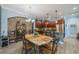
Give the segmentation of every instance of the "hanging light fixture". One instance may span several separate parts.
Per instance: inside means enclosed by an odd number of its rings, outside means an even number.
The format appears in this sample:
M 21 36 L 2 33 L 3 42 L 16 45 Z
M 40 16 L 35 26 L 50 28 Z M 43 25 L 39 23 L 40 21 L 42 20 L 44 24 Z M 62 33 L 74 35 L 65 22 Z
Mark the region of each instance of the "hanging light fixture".
M 57 9 L 56 11 L 55 9 L 56 17 L 55 18 L 56 20 L 61 19 L 64 17 L 61 12 L 59 14 Z
M 58 12 L 59 11 L 55 10 L 56 16 L 55 18 L 58 19 Z
M 29 19 L 27 20 L 31 21 L 31 16 L 32 18 L 31 14 L 31 11 L 32 7 L 30 5 L 29 7 Z
M 29 6 L 29 16 L 27 21 L 26 19 L 26 22 L 30 22 L 31 20 L 31 8 L 33 7 Z
M 49 13 L 46 13 L 47 18 L 48 20 L 49 14 Z
M 44 21 L 48 21 L 49 13 L 46 13 L 46 20 Z

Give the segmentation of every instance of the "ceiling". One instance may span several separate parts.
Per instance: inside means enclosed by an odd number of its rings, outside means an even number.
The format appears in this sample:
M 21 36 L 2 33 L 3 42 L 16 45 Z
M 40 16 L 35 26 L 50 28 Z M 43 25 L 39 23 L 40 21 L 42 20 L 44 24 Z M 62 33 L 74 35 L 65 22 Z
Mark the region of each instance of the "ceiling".
M 59 14 L 57 15 L 64 17 L 62 16 L 75 15 L 79 15 L 79 4 L 3 4 L 2 6 L 9 8 L 10 8 L 17 11 L 22 13 L 28 17 L 29 16 L 35 17 L 38 18 L 46 18 L 48 13 L 49 18 L 50 17 L 55 17 L 56 16 L 56 12 L 54 11 L 58 10 L 57 14 Z M 73 11 L 73 8 L 77 8 L 75 9 Z

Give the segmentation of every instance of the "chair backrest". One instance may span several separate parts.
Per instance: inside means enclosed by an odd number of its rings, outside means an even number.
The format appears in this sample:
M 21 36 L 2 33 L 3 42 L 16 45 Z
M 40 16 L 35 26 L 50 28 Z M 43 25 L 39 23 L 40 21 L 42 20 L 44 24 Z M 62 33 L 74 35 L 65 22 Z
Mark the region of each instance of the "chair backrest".
M 51 32 L 51 37 L 54 38 L 56 37 L 55 32 Z
M 54 44 L 58 44 L 60 40 L 60 38 L 55 38 L 53 42 Z
M 51 32 L 50 31 L 46 31 L 48 32 L 45 32 L 46 37 L 47 36 L 51 36 Z
M 53 44 L 58 44 L 60 40 L 60 38 L 57 33 L 53 32 L 52 35 L 53 40 Z

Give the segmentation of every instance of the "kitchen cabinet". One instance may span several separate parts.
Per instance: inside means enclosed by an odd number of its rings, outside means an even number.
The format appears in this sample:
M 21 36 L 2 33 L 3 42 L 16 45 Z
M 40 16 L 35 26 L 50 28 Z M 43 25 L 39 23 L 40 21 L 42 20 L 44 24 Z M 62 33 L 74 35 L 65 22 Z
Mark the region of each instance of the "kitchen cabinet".
M 49 36 L 51 36 L 51 32 L 53 32 L 64 33 L 64 19 L 62 19 L 58 20 L 49 22 L 51 21 L 43 21 L 45 20 L 41 21 L 39 20 L 35 22 L 36 26 L 36 31 L 40 34 L 45 34 Z

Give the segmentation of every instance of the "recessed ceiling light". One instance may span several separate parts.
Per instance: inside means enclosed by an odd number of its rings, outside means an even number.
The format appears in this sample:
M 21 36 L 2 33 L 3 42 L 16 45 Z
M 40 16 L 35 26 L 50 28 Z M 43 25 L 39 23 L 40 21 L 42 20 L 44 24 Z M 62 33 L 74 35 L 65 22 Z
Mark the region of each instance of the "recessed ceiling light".
M 61 13 L 57 14 L 59 15 L 63 14 Z
M 74 15 L 73 13 L 72 15 Z
M 74 7 L 73 10 L 76 10 L 77 8 L 78 7 Z
M 62 19 L 64 16 L 61 16 Z

